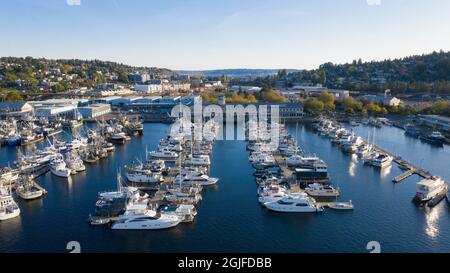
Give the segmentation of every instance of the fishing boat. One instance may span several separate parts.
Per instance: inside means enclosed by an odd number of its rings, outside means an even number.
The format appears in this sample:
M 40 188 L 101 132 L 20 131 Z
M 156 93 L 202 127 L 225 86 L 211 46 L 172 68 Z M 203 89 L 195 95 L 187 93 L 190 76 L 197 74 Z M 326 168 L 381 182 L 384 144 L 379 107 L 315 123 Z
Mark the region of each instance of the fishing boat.
M 126 140 L 127 140 L 126 135 L 124 132 L 119 132 L 121 133 L 116 133 L 112 135 L 109 139 L 110 142 L 117 144 L 121 144 L 121 145 L 125 144 Z
M 20 214 L 20 209 L 15 201 L 12 196 L 11 191 L 11 186 L 7 187 L 1 186 L 0 189 L 0 221 L 2 221 L 14 218 L 19 216 Z
M 82 172 L 86 170 L 86 168 L 84 164 L 83 165 L 83 161 L 79 155 L 74 150 L 73 152 L 67 153 L 66 154 L 65 158 L 65 162 L 68 168 L 76 173 L 77 172 Z
M 43 196 L 46 192 L 43 188 L 39 186 L 34 182 L 32 178 L 28 177 L 24 177 L 18 184 L 16 187 L 16 191 L 18 195 L 18 196 L 25 200 L 31 200 L 39 198 Z

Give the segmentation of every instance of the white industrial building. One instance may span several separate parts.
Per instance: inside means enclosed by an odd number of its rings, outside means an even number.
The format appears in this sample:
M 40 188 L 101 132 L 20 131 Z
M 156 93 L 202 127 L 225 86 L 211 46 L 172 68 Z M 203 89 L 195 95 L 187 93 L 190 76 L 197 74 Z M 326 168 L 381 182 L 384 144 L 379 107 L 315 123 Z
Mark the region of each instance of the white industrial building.
M 135 85 L 134 87 L 134 91 L 144 93 L 153 93 L 162 92 L 163 90 L 163 85 L 161 84 L 147 84 L 143 85 Z
M 419 119 L 422 124 L 430 127 L 435 128 L 441 129 L 445 131 L 450 132 L 450 118 L 448 117 L 437 115 L 419 115 Z
M 54 106 L 42 107 L 38 107 L 34 109 L 34 113 L 35 117 L 40 118 L 48 118 L 52 117 L 63 116 L 73 112 L 77 107 L 73 105 L 68 105 L 64 106 Z
M 93 104 L 91 105 L 78 108 L 78 110 L 83 117 L 84 118 L 94 118 L 107 114 L 111 112 L 111 105 L 109 104 L 97 103 L 99 104 Z

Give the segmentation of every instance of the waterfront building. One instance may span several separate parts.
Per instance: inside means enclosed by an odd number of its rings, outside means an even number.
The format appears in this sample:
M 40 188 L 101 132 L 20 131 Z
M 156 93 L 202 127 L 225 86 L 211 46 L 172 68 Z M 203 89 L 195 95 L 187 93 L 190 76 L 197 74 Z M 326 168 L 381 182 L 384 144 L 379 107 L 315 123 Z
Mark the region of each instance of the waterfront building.
M 437 115 L 419 115 L 419 120 L 423 125 L 434 128 L 440 129 L 447 132 L 450 132 L 450 118 L 448 117 L 441 116 Z
M 143 98 L 144 97 L 138 96 L 130 96 L 128 97 L 121 97 L 117 99 L 115 99 L 111 101 L 110 102 L 113 107 L 120 107 L 131 104 L 136 101 Z
M 49 118 L 53 117 L 66 116 L 72 113 L 77 107 L 73 105 L 66 105 L 64 106 L 44 106 L 38 107 L 34 109 L 34 113 L 35 117 L 40 118 Z
M 111 112 L 111 106 L 112 105 L 108 104 L 96 103 L 98 104 L 92 104 L 88 106 L 78 108 L 78 110 L 83 117 L 84 118 L 94 118 L 107 114 Z
M 26 116 L 31 114 L 33 110 L 33 106 L 26 102 L 0 102 L 0 118 L 14 117 L 22 119 Z
M 262 89 L 261 87 L 251 86 L 240 86 L 237 85 L 227 88 L 227 91 L 232 92 L 239 92 L 239 91 L 251 93 L 256 93 L 261 91 Z
M 298 85 L 286 90 L 283 90 L 281 93 L 286 96 L 289 97 L 296 95 L 298 96 L 303 95 L 310 97 L 319 97 L 322 93 L 326 92 L 332 95 L 338 100 L 342 100 L 350 96 L 350 92 L 347 90 L 331 89 L 324 87 L 320 85 L 314 86 L 308 86 Z
M 361 97 L 369 101 L 386 106 L 398 106 L 403 103 L 401 100 L 395 97 L 390 96 L 370 95 L 366 95 Z
M 162 92 L 163 90 L 163 85 L 161 84 L 136 84 L 135 86 L 134 84 L 134 89 L 136 92 L 143 93 L 155 93 Z
M 43 108 L 50 107 L 56 107 L 71 106 L 75 107 L 84 106 L 89 104 L 89 100 L 87 99 L 48 99 L 50 100 L 38 101 L 29 101 L 28 103 L 33 106 L 34 109 L 40 108 L 45 107 Z

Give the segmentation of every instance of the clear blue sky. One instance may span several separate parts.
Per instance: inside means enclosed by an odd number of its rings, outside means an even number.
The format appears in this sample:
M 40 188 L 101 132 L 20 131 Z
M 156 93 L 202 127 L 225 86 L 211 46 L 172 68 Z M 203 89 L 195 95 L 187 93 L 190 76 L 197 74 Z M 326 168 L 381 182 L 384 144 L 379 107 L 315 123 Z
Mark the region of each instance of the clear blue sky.
M 327 61 L 338 63 L 350 62 L 354 59 L 361 58 L 366 61 L 407 56 L 413 54 L 429 53 L 435 50 L 450 50 L 450 1 L 445 0 L 0 0 L 0 56 L 31 56 L 36 57 L 97 59 L 117 61 L 133 65 L 157 66 L 173 69 L 254 68 L 314 68 Z M 72 4 L 81 1 L 80 5 Z

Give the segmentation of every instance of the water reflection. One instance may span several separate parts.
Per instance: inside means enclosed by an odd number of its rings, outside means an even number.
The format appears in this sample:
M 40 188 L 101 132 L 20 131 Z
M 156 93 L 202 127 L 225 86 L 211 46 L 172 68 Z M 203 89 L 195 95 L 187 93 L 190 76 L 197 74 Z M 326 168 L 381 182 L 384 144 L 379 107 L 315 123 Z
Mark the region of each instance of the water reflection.
M 348 172 L 350 176 L 354 177 L 355 175 L 356 166 L 357 166 L 356 162 L 352 156 L 352 160 L 349 163 L 349 168 Z
M 381 178 L 386 178 L 390 174 L 392 169 L 392 165 L 388 165 L 390 166 L 385 167 L 380 170 L 380 174 Z
M 427 208 L 424 210 L 425 216 L 425 232 L 429 237 L 433 239 L 437 237 L 439 234 L 439 223 L 438 223 L 440 216 L 441 216 L 445 206 L 439 205 L 439 206 L 432 208 Z

